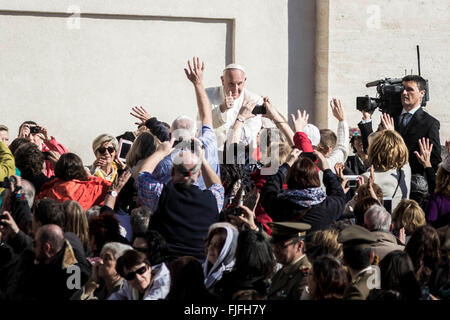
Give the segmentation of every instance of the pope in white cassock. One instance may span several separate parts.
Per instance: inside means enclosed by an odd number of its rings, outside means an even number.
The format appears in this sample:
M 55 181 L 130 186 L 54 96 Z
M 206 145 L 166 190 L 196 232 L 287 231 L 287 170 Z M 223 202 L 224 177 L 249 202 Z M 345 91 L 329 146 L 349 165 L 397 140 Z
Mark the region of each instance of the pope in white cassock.
M 263 105 L 263 100 L 261 96 L 251 92 L 244 87 L 246 80 L 245 70 L 241 65 L 235 64 L 229 64 L 225 68 L 221 77 L 222 86 L 207 88 L 206 91 L 210 101 L 212 109 L 213 123 L 213 128 L 217 137 L 218 148 L 221 152 L 227 139 L 228 132 L 236 120 L 240 109 L 244 104 L 254 100 L 257 105 Z M 245 121 L 240 142 L 246 145 L 252 145 L 255 149 L 257 145 L 257 136 L 262 126 L 262 115 L 258 115 Z

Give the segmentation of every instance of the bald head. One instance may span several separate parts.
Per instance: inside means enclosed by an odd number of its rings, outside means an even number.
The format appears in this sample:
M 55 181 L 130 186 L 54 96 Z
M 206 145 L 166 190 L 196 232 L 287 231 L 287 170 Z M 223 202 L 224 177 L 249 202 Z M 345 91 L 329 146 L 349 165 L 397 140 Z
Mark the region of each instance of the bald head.
M 64 242 L 64 235 L 62 229 L 58 226 L 54 224 L 48 224 L 40 227 L 37 231 L 35 237 L 36 246 L 35 248 L 36 258 L 39 260 L 44 260 L 50 258 L 55 255 L 63 248 Z

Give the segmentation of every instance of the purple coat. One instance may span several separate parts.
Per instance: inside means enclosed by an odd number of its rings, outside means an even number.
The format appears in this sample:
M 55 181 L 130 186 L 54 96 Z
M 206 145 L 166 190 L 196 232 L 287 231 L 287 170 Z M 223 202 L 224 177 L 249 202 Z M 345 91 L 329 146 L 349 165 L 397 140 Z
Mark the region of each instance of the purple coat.
M 426 209 L 426 221 L 431 224 L 435 222 L 439 219 L 440 220 L 448 220 L 448 214 L 450 213 L 450 199 L 444 195 L 440 193 L 434 193 L 430 195 L 428 203 Z M 447 216 L 445 219 L 444 216 Z M 444 224 L 445 226 L 445 221 Z

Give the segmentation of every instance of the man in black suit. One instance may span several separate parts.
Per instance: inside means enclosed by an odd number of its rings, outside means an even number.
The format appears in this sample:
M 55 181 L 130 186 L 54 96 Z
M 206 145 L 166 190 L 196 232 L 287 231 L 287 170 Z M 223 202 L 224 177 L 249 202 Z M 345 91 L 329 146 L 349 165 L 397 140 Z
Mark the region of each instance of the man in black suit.
M 409 75 L 402 78 L 403 91 L 401 95 L 402 111 L 396 114 L 392 115 L 394 127 L 386 120 L 390 120 L 384 115 L 383 124 L 385 129 L 394 129 L 402 135 L 409 152 L 409 163 L 411 167 L 411 174 L 423 174 L 424 168 L 414 154 L 414 150 L 420 152 L 418 140 L 424 137 L 428 138 L 433 147 L 431 155 L 431 163 L 436 172 L 439 164 L 442 161 L 440 153 L 440 140 L 439 136 L 440 122 L 422 109 L 421 104 L 426 92 L 426 82 L 421 76 L 415 75 Z M 371 126 L 371 122 L 366 120 L 371 116 L 367 113 L 363 112 L 363 121 L 358 124 L 362 133 L 368 134 L 372 131 Z

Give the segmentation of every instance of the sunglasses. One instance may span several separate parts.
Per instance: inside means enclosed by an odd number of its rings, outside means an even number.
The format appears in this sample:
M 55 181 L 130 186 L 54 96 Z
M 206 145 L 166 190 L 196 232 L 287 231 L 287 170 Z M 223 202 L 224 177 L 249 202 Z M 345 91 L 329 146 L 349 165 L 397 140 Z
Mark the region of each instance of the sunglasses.
M 107 149 L 108 151 L 111 155 L 114 151 L 115 153 L 115 148 L 110 146 L 111 147 L 106 148 L 102 146 L 103 147 L 98 148 L 97 151 L 102 154 L 104 154 L 106 151 Z
M 144 266 L 132 272 L 130 272 L 124 276 L 125 279 L 129 281 L 134 280 L 137 274 L 141 275 L 145 273 L 147 270 L 147 266 Z

